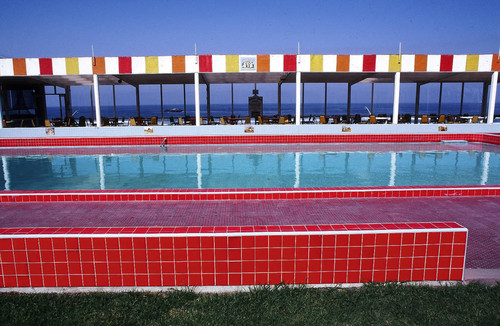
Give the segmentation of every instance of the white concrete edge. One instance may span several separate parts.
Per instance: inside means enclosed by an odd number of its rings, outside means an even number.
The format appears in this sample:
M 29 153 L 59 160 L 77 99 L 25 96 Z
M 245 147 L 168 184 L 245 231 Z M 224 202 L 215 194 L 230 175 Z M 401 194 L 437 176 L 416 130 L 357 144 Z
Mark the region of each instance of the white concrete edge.
M 104 191 L 86 192 L 57 191 L 51 192 L 29 192 L 25 193 L 12 191 L 8 193 L 0 193 L 0 196 L 11 196 L 56 195 L 130 195 L 218 195 L 241 194 L 271 194 L 306 193 L 348 193 L 361 192 L 365 193 L 380 192 L 387 192 L 416 191 L 429 190 L 433 191 L 444 190 L 454 190 L 458 191 L 465 190 L 495 190 L 500 188 L 500 186 L 495 186 L 455 187 L 434 187 L 405 188 L 369 188 L 347 189 L 326 189 L 322 188 L 312 189 L 291 188 L 287 190 L 275 190 L 271 188 L 254 191 L 237 190 L 235 191 L 196 191 L 198 190 L 177 192 L 167 191 L 140 191 L 132 192 L 124 191 L 108 192 Z
M 88 233 L 74 234 L 70 233 L 58 234 L 0 234 L 0 239 L 33 238 L 121 238 L 125 237 L 130 238 L 145 238 L 168 237 L 232 237 L 255 236 L 284 236 L 315 235 L 346 235 L 369 234 L 387 234 L 410 233 L 463 232 L 468 232 L 468 228 L 437 228 L 435 229 L 399 229 L 377 230 L 360 230 L 338 231 L 286 231 L 282 232 L 278 231 L 274 232 L 237 232 L 215 233 L 128 233 L 102 233 L 96 234 Z
M 142 287 L 56 287 L 39 287 L 9 288 L 0 288 L 0 293 L 8 293 L 12 292 L 29 294 L 46 293 L 82 293 L 105 292 L 119 293 L 124 292 L 163 292 L 186 291 L 192 291 L 195 293 L 223 293 L 246 292 L 268 287 L 273 288 L 277 285 L 250 285 L 248 286 L 169 286 L 163 287 L 159 286 L 155 287 L 148 286 Z M 286 286 L 294 288 L 357 288 L 369 283 L 341 283 L 337 284 L 307 284 L 301 285 L 287 284 Z M 394 282 L 398 284 L 413 286 L 451 286 L 461 284 L 463 281 L 423 281 L 421 282 Z M 390 284 L 391 282 L 386 283 L 372 283 L 375 284 Z

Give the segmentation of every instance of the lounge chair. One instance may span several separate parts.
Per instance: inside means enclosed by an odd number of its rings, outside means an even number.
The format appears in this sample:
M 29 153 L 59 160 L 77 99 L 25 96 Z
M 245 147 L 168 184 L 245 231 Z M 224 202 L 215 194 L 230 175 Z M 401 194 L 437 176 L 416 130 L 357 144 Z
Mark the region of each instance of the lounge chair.
M 158 125 L 158 117 L 155 116 L 151 118 L 151 123 L 149 124 L 154 125 Z
M 129 123 L 130 126 L 137 126 L 137 124 L 135 118 L 130 118 Z
M 429 122 L 429 120 L 428 115 L 422 115 L 421 120 L 420 124 L 421 123 L 422 124 L 428 124 Z
M 321 115 L 320 118 L 320 124 L 327 124 L 327 121 L 324 115 Z
M 450 114 L 448 114 L 446 119 L 448 123 L 454 123 L 455 121 L 454 117 Z
M 247 124 L 251 124 L 251 118 L 250 117 L 246 117 L 245 120 L 245 122 L 243 123 Z
M 445 123 L 445 115 L 439 115 L 439 117 L 437 123 Z
M 471 123 L 478 123 L 479 121 L 479 119 L 477 115 L 474 115 L 471 121 Z
M 51 127 L 52 125 L 50 121 L 49 120 L 45 120 L 45 127 Z M 6 125 L 3 126 L 6 127 Z M 3 121 L 5 121 L 4 119 Z
M 225 121 L 224 117 L 220 117 L 220 125 L 226 125 L 226 121 Z
M 369 124 L 376 124 L 377 122 L 375 115 L 370 115 L 369 118 Z

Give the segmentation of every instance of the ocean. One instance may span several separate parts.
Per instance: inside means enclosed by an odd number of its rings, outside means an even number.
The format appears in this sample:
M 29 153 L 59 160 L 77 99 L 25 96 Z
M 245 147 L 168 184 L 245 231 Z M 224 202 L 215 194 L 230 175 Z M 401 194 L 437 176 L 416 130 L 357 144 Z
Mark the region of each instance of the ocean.
M 231 104 L 211 104 L 210 109 L 210 115 L 214 117 L 231 116 Z M 304 116 L 316 116 L 323 115 L 325 111 L 324 107 L 324 103 L 306 103 L 304 107 Z M 116 110 L 116 116 L 122 118 L 137 117 L 136 105 L 117 105 Z M 164 118 L 184 116 L 184 108 L 183 104 L 172 105 L 164 105 L 164 110 L 163 114 Z M 140 116 L 145 117 L 162 116 L 160 105 L 141 105 L 140 112 Z M 327 115 L 345 115 L 347 110 L 347 103 L 328 103 L 327 108 Z M 481 115 L 481 103 L 464 103 L 462 111 L 463 115 Z M 392 103 L 375 103 L 373 110 L 373 115 L 383 114 L 392 115 Z M 365 116 L 369 115 L 366 108 L 370 109 L 370 103 L 351 103 L 351 115 L 358 114 Z M 441 114 L 451 114 L 456 115 L 460 113 L 460 103 L 442 103 L 441 108 Z M 438 114 L 438 103 L 421 103 L 419 111 L 419 115 L 426 114 Z M 73 115 L 76 119 L 81 116 L 89 117 L 93 116 L 90 106 L 73 106 Z M 242 117 L 248 116 L 248 104 L 244 103 L 234 103 L 234 115 Z M 264 116 L 273 116 L 278 114 L 277 103 L 264 103 L 263 108 L 264 112 Z M 282 103 L 281 115 L 295 115 L 295 103 Z M 400 103 L 400 108 L 399 113 L 404 114 L 408 113 L 414 115 L 415 110 L 414 103 Z M 114 117 L 114 113 L 113 106 L 101 106 L 101 117 Z M 60 111 L 59 107 L 48 107 L 47 110 L 49 119 L 60 117 Z M 190 116 L 195 116 L 194 104 L 188 104 L 186 108 L 186 114 Z M 201 116 L 207 116 L 207 108 L 205 104 L 200 104 Z M 172 109 L 180 109 L 182 112 L 168 112 Z

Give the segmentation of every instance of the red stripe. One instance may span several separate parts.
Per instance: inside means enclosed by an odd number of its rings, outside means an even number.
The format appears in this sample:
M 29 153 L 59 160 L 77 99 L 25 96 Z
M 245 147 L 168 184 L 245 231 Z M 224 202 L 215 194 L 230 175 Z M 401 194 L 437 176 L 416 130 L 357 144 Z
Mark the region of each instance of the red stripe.
M 448 71 L 452 71 L 453 63 L 453 55 L 441 55 L 440 71 L 444 72 Z
M 132 73 L 132 68 L 131 57 L 119 57 L 119 73 L 122 74 L 128 74 Z
M 297 55 L 284 55 L 284 71 L 297 71 L 296 56 Z
M 39 59 L 40 73 L 42 75 L 53 75 L 52 59 L 50 58 L 41 58 Z
M 372 72 L 375 71 L 376 63 L 376 55 L 364 55 L 363 58 L 363 69 L 364 73 L 366 71 Z
M 199 71 L 202 72 L 212 72 L 212 56 L 210 55 L 200 55 L 199 58 Z

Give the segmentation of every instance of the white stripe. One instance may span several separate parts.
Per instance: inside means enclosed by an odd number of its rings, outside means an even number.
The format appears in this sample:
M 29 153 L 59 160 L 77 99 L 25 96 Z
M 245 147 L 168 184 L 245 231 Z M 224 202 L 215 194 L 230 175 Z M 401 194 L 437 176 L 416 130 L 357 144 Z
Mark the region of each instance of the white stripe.
M 256 236 L 271 236 L 275 235 L 284 236 L 315 235 L 346 235 L 369 234 L 390 234 L 413 233 L 425 233 L 448 232 L 468 232 L 467 228 L 435 228 L 431 229 L 399 229 L 377 230 L 360 230 L 338 231 L 308 231 L 262 232 L 239 232 L 217 233 L 127 233 L 91 234 L 93 233 L 85 234 L 24 234 L 0 235 L 0 239 L 27 238 L 119 238 L 123 237 L 132 238 L 145 238 L 168 237 L 233 237 Z

